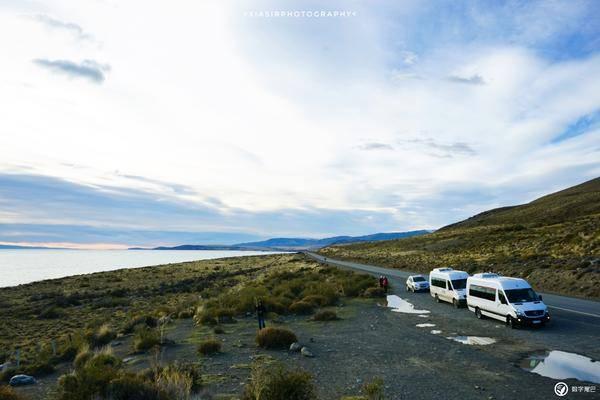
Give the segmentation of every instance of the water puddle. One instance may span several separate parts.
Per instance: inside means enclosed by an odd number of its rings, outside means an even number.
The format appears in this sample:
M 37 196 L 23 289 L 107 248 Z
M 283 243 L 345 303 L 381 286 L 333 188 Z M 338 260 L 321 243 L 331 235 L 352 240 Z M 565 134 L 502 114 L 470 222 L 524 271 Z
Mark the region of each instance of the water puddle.
M 396 295 L 387 295 L 387 307 L 393 308 L 391 311 L 395 312 L 413 314 L 427 314 L 431 312 L 428 310 L 418 310 L 414 308 L 414 305 Z
M 547 377 L 558 379 L 566 379 L 571 378 L 583 381 L 595 383 L 600 383 L 600 362 L 592 360 L 591 358 L 576 354 L 560 351 L 548 351 L 550 352 L 536 353 L 522 360 L 519 364 L 520 367 L 528 371 Z
M 416 327 L 422 328 L 429 327 L 434 327 L 437 325 L 430 323 L 424 323 L 420 324 L 416 324 Z
M 431 330 L 430 333 L 436 335 L 442 333 L 442 331 L 440 330 Z
M 489 345 L 495 343 L 496 339 L 488 337 L 468 336 L 451 336 L 446 338 L 452 340 L 465 344 L 470 345 Z

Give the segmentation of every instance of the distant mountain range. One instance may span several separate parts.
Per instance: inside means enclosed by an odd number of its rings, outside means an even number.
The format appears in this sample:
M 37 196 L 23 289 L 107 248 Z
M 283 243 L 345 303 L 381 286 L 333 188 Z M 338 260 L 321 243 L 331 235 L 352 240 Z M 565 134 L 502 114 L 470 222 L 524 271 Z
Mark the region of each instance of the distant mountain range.
M 205 245 L 183 245 L 171 247 L 167 247 L 163 246 L 154 248 L 151 250 L 296 250 L 317 249 L 332 245 L 338 245 L 362 242 L 372 242 L 397 239 L 421 235 L 431 232 L 426 230 L 417 230 L 405 232 L 379 233 L 361 236 L 338 236 L 320 239 L 308 238 L 273 238 L 263 241 L 242 243 L 227 246 Z M 144 248 L 133 248 L 130 250 L 141 250 Z
M 0 245 L 0 250 L 5 249 L 56 249 L 58 248 L 46 247 L 27 246 L 9 245 Z

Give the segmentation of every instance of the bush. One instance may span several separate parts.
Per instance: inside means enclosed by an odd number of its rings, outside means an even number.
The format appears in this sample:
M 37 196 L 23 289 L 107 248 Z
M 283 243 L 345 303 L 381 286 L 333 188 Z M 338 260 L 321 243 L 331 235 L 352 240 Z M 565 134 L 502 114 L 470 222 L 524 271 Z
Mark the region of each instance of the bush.
M 160 392 L 159 391 L 152 382 L 139 375 L 133 374 L 124 374 L 111 381 L 107 389 L 108 397 L 112 400 L 161 400 Z
M 287 329 L 274 327 L 268 327 L 259 331 L 256 337 L 256 341 L 259 347 L 268 349 L 287 348 L 293 343 L 298 341 L 296 335 L 291 331 Z
M 164 400 L 171 399 L 184 400 L 189 399 L 192 391 L 193 379 L 189 374 L 176 368 L 163 368 L 158 374 L 156 381 L 156 386 L 164 396 Z
M 220 340 L 214 339 L 208 339 L 201 342 L 198 347 L 198 353 L 205 356 L 212 355 L 221 351 L 222 343 Z
M 253 364 L 250 381 L 245 387 L 244 393 L 242 397 L 243 400 L 312 400 L 317 398 L 315 387 L 312 381 L 312 377 L 308 372 L 295 369 L 287 369 L 280 363 L 262 364 Z
M 194 314 L 193 310 L 183 310 L 178 313 L 177 316 L 178 319 L 188 319 L 193 317 L 194 315 Z
M 216 319 L 218 323 L 229 323 L 234 322 L 233 315 L 234 317 L 234 310 L 229 308 L 217 308 L 213 313 L 213 314 Z
M 370 382 L 363 384 L 363 390 L 368 400 L 384 400 L 384 393 L 383 380 L 380 378 L 375 378 Z
M 199 315 L 196 322 L 202 325 L 215 325 L 217 324 L 217 320 L 209 313 L 205 311 Z
M 15 391 L 12 387 L 4 385 L 0 385 L 0 400 L 25 400 L 25 398 Z
M 123 328 L 122 331 L 125 334 L 133 333 L 138 326 L 145 326 L 153 328 L 158 326 L 158 321 L 155 317 L 148 315 L 141 315 L 143 316 L 138 316 L 129 321 Z
M 316 321 L 331 321 L 336 320 L 338 319 L 337 315 L 335 311 L 328 310 L 324 310 L 317 313 L 313 316 L 313 320 Z
M 383 288 L 377 287 L 369 287 L 364 291 L 363 295 L 364 297 L 375 298 L 379 298 L 387 296 Z
M 89 333 L 86 335 L 89 343 L 91 347 L 95 348 L 104 346 L 111 342 L 112 340 L 116 338 L 116 334 L 108 324 L 103 324 L 97 331 L 93 333 Z
M 289 308 L 290 312 L 294 314 L 301 315 L 305 315 L 310 314 L 314 311 L 314 307 L 313 304 L 303 301 L 299 301 L 292 303 Z
M 301 300 L 304 302 L 306 302 L 311 304 L 316 307 L 320 307 L 329 305 L 329 301 L 326 296 L 320 295 L 308 295 Z
M 145 351 L 155 346 L 160 345 L 160 335 L 157 329 L 146 327 L 148 326 L 139 326 L 136 330 L 134 335 L 133 342 L 133 347 L 135 351 Z
M 79 364 L 73 373 L 61 376 L 58 381 L 58 389 L 57 398 L 60 400 L 75 400 L 88 399 L 98 397 L 105 397 L 108 386 L 111 381 L 120 375 L 121 361 L 115 357 L 108 351 L 102 351 L 91 355 L 86 361 Z

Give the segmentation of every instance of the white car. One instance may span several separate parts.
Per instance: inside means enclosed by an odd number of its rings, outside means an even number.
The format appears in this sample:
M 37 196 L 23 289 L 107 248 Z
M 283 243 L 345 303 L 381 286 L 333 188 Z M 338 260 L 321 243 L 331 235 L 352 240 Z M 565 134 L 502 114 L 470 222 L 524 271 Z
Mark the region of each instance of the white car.
M 425 277 L 421 275 L 411 275 L 413 276 L 409 276 L 406 282 L 406 287 L 407 291 L 412 291 L 413 293 L 417 291 L 426 290 L 430 289 L 429 288 L 429 283 Z

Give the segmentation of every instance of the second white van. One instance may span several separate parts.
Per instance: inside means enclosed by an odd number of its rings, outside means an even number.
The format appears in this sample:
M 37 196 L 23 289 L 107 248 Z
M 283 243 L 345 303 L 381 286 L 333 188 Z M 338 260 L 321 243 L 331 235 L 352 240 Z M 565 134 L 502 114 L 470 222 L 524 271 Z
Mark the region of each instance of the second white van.
M 469 275 L 467 272 L 455 270 L 451 268 L 435 268 L 429 273 L 430 293 L 432 297 L 434 297 L 437 302 L 444 301 L 451 303 L 457 308 L 462 305 L 466 304 L 466 291 L 465 291 L 467 279 Z

